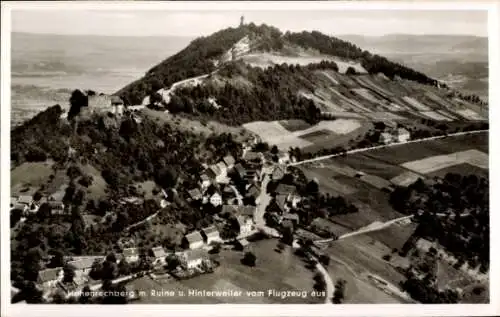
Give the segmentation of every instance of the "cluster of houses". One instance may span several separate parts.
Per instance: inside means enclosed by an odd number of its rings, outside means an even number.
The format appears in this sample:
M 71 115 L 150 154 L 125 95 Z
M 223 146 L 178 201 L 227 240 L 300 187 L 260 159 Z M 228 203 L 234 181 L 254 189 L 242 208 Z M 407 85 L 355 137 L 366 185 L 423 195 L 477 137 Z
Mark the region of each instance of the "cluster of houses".
M 410 132 L 407 130 L 403 128 L 398 128 L 394 129 L 390 132 L 381 132 L 379 142 L 385 144 L 387 144 L 397 142 L 406 142 L 410 140 Z
M 10 210 L 21 210 L 24 216 L 31 214 L 35 214 L 39 211 L 40 207 L 44 204 L 48 204 L 51 209 L 51 213 L 54 215 L 61 215 L 65 213 L 65 206 L 62 199 L 54 196 L 50 196 L 46 197 L 44 196 L 37 200 L 36 201 L 32 195 L 22 195 L 18 196 L 11 196 L 10 201 Z

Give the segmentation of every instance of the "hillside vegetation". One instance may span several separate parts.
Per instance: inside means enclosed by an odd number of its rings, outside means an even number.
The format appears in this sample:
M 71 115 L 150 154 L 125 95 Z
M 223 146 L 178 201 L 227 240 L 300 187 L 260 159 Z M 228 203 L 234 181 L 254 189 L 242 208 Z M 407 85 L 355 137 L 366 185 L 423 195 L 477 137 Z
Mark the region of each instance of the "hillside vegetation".
M 251 51 L 262 51 L 289 52 L 284 48 L 298 47 L 315 50 L 323 54 L 359 61 L 371 73 L 384 73 L 387 77 L 392 78 L 397 75 L 402 78 L 416 81 L 425 84 L 435 85 L 437 82 L 423 74 L 399 64 L 390 61 L 383 57 L 364 51 L 352 44 L 334 37 L 328 36 L 316 31 L 296 33 L 287 32 L 284 34 L 279 30 L 273 27 L 265 25 L 257 26 L 252 23 L 238 28 L 228 28 L 217 32 L 207 37 L 201 37 L 194 40 L 183 50 L 149 70 L 144 77 L 130 84 L 117 92 L 129 104 L 136 104 L 141 103 L 144 97 L 163 87 L 168 87 L 173 83 L 183 79 L 209 73 L 216 69 L 215 60 L 219 60 L 235 44 L 245 36 L 249 36 L 255 41 Z

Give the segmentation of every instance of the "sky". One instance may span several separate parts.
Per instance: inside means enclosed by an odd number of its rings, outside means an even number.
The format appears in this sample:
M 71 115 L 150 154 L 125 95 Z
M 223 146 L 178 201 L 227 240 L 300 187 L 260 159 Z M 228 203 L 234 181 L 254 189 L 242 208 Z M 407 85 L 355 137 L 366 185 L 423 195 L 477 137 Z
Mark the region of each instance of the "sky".
M 487 36 L 487 11 L 460 11 L 370 10 L 279 11 L 168 11 L 160 9 L 144 11 L 140 10 L 74 10 L 62 9 L 56 10 L 12 9 L 12 31 L 19 32 L 53 34 L 90 35 L 125 36 L 187 36 L 191 37 L 208 35 L 218 30 L 239 24 L 240 16 L 244 15 L 246 22 L 263 23 L 275 26 L 284 31 L 316 30 L 330 35 L 353 34 L 368 36 L 379 36 L 389 34 L 434 34 Z

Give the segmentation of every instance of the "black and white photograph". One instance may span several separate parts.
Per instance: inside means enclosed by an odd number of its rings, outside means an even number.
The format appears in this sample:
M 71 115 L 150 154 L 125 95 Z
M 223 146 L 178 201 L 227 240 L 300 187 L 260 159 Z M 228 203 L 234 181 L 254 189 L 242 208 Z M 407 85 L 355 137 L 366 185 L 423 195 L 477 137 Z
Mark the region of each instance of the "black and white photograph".
M 232 316 L 258 313 L 243 304 L 260 304 L 260 314 L 279 314 L 282 305 L 291 313 L 334 315 L 396 315 L 395 309 L 383 313 L 382 307 L 401 307 L 398 316 L 424 316 L 426 307 L 440 307 L 471 316 L 498 313 L 498 265 L 494 268 L 494 222 L 490 178 L 490 143 L 494 154 L 494 138 L 490 139 L 490 103 L 497 103 L 498 71 L 498 5 L 492 2 L 403 3 L 351 2 L 201 2 L 27 2 L 2 3 L 2 299 L 2 316 L 51 316 L 69 314 L 116 315 L 124 304 L 134 316 L 151 312 L 179 316 L 182 312 L 168 312 L 172 304 L 217 311 L 218 307 L 233 307 Z

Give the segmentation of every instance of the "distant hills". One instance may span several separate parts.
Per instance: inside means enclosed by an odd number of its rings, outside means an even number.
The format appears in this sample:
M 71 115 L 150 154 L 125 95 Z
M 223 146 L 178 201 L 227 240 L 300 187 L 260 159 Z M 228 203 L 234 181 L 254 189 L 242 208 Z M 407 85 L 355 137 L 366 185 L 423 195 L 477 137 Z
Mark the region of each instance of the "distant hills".
M 433 77 L 444 81 L 454 88 L 470 93 L 477 94 L 487 101 L 488 93 L 488 39 L 484 37 L 452 35 L 416 35 L 395 34 L 377 37 L 369 37 L 357 35 L 342 35 L 338 37 L 353 43 L 362 48 L 378 54 L 381 54 L 391 59 L 423 72 Z

